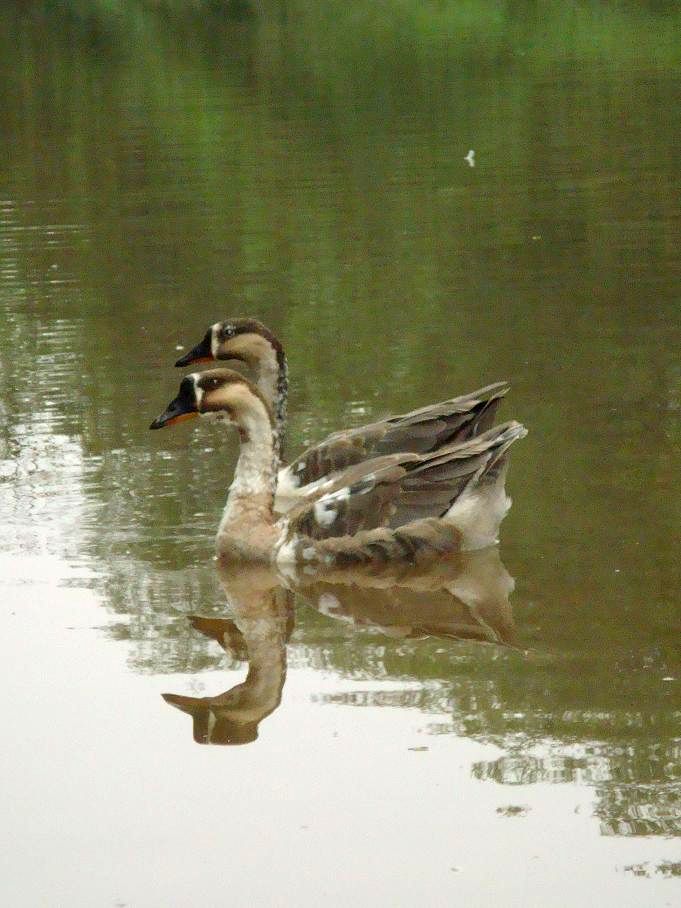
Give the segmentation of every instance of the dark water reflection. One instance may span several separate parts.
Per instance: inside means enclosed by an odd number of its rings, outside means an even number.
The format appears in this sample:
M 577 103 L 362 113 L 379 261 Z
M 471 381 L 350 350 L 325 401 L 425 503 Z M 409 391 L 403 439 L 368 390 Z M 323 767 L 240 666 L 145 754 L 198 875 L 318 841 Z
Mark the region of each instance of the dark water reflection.
M 0 12 L 3 89 L 0 181 L 0 529 L 17 615 L 45 576 L 55 588 L 55 609 L 85 587 L 101 598 L 108 629 L 135 676 L 184 675 L 161 683 L 193 717 L 196 739 L 231 739 L 236 708 L 248 747 L 213 751 L 227 761 L 266 752 L 268 736 L 286 753 L 289 715 L 284 672 L 320 679 L 308 723 L 325 710 L 353 707 L 355 718 L 421 715 L 428 741 L 469 742 L 485 749 L 465 758 L 467 786 L 488 784 L 527 799 L 528 785 L 548 799 L 587 788 L 593 803 L 593 828 L 620 848 L 608 867 L 674 856 L 626 851 L 629 837 L 680 836 L 681 793 L 679 560 L 681 415 L 679 224 L 681 220 L 681 152 L 677 132 L 681 79 L 676 65 L 613 55 L 526 58 L 481 43 L 479 63 L 454 44 L 447 51 L 422 35 L 398 56 L 379 40 L 315 57 L 277 14 L 183 26 L 148 12 L 127 20 L 52 14 L 49 5 L 11 3 Z M 290 442 L 292 450 L 333 430 L 503 379 L 513 382 L 502 416 L 522 419 L 531 432 L 513 454 L 508 486 L 516 502 L 502 529 L 502 559 L 517 582 L 512 607 L 479 616 L 434 589 L 408 592 L 331 584 L 264 593 L 259 606 L 271 628 L 273 676 L 261 672 L 213 699 L 225 715 L 210 727 L 205 706 L 190 705 L 196 675 L 226 668 L 215 625 L 183 620 L 192 613 L 226 623 L 230 671 L 253 654 L 248 628 L 233 605 L 229 619 L 211 565 L 212 539 L 237 451 L 218 426 L 149 434 L 146 426 L 176 387 L 173 359 L 216 318 L 256 314 L 281 336 L 289 355 L 292 382 Z M 573 807 L 556 800 L 546 826 L 559 836 Z M 641 34 L 668 34 L 653 18 Z M 172 729 L 183 721 L 156 705 Z M 474 148 L 476 167 L 463 159 Z

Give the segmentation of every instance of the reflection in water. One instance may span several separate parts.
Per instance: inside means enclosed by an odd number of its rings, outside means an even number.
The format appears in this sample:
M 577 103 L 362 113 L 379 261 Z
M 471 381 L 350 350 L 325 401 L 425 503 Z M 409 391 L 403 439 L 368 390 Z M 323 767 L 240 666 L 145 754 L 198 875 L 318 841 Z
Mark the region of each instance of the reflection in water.
M 247 677 L 243 682 L 217 696 L 198 698 L 164 693 L 165 701 L 193 717 L 193 738 L 197 743 L 231 745 L 250 743 L 257 738 L 259 722 L 279 706 L 286 673 L 286 644 L 293 627 L 293 597 L 291 592 L 280 585 L 275 573 L 265 568 L 248 567 L 230 571 L 222 569 L 218 572 L 234 620 L 192 616 L 190 620 L 195 629 L 218 642 L 226 652 L 247 657 L 249 666 Z
M 472 763 L 472 778 L 511 786 L 546 783 L 587 785 L 593 787 L 602 836 L 681 835 L 680 751 L 678 738 L 655 727 L 659 720 L 649 717 L 650 733 L 631 738 L 642 722 L 632 714 L 611 709 L 600 716 L 590 710 L 552 713 L 527 674 L 526 690 L 503 687 L 502 676 L 483 678 L 491 664 L 479 658 L 467 663 L 467 676 L 451 677 L 452 653 L 432 664 L 428 638 L 492 644 L 505 649 L 519 649 L 509 596 L 515 586 L 495 547 L 433 564 L 427 570 L 392 564 L 373 570 L 293 571 L 284 575 L 258 567 L 234 569 L 218 564 L 218 576 L 232 617 L 228 618 L 190 616 L 192 628 L 218 643 L 232 658 L 249 661 L 245 680 L 219 695 L 201 698 L 165 693 L 165 701 L 193 717 L 193 739 L 199 743 L 244 744 L 257 740 L 259 723 L 280 706 L 287 665 L 287 646 L 293 630 L 295 596 L 310 609 L 301 625 L 309 624 L 313 616 L 354 631 L 343 646 L 328 645 L 328 661 L 319 665 L 348 677 L 395 678 L 419 682 L 418 688 L 346 691 L 322 696 L 319 702 L 358 706 L 416 708 L 426 713 L 448 715 L 451 720 L 428 726 L 431 734 L 454 734 L 498 744 L 506 751 L 498 758 Z M 526 668 L 535 663 L 542 686 L 561 666 L 558 658 L 537 654 L 533 660 L 522 659 Z M 367 645 L 366 628 L 392 640 L 398 652 L 377 656 L 382 647 Z M 593 723 L 607 720 L 613 726 L 612 737 L 597 741 L 593 734 Z M 400 654 L 401 641 L 409 641 L 409 650 Z M 674 712 L 664 720 L 673 724 Z
M 474 764 L 472 770 L 475 778 L 511 785 L 580 783 L 594 786 L 598 800 L 596 814 L 600 821 L 600 830 L 602 835 L 654 835 L 681 836 L 681 787 L 678 783 L 679 743 L 672 741 L 663 744 L 656 742 L 638 754 L 633 746 L 614 746 L 596 742 L 579 747 L 580 753 L 569 756 L 559 753 L 544 754 L 512 753 L 493 761 L 480 761 Z
M 497 547 L 491 548 L 443 560 L 423 570 L 386 566 L 374 573 L 340 571 L 309 575 L 299 574 L 291 581 L 308 602 L 320 612 L 332 618 L 349 621 L 357 627 L 371 625 L 392 638 L 422 638 L 427 636 L 512 645 L 514 638 L 514 625 L 508 597 L 514 587 L 514 582 L 502 564 Z
M 245 656 L 249 665 L 246 680 L 221 694 L 199 698 L 167 693 L 163 695 L 166 702 L 192 716 L 194 741 L 206 744 L 246 744 L 257 739 L 259 723 L 279 706 L 286 673 L 286 645 L 293 628 L 293 592 L 299 594 L 311 607 L 334 619 L 347 621 L 359 628 L 370 625 L 392 638 L 417 638 L 432 637 L 511 645 L 515 631 L 508 597 L 515 584 L 501 561 L 496 547 L 460 555 L 423 568 L 389 565 L 374 570 L 299 571 L 282 575 L 265 568 L 218 564 L 218 573 L 233 620 L 190 616 L 193 628 L 215 640 L 231 655 Z

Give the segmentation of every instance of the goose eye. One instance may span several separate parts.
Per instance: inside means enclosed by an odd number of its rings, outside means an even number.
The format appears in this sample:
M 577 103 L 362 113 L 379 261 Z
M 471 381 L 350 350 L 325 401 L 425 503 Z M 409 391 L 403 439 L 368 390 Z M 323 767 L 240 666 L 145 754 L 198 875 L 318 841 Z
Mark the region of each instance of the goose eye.
M 216 378 L 208 378 L 204 380 L 203 386 L 205 390 L 212 390 L 218 387 L 220 383 L 220 380 Z
M 234 327 L 230 325 L 225 325 L 222 329 L 222 335 L 223 339 L 227 339 L 233 337 L 235 333 Z

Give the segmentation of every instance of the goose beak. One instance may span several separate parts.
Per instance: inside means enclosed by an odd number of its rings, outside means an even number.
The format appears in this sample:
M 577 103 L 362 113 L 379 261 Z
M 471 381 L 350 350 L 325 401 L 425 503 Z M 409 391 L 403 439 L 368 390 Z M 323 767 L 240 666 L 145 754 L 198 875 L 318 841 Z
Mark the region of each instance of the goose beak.
M 179 709 L 184 712 L 191 714 L 195 712 L 203 706 L 202 699 L 167 693 L 160 694 L 165 702 Z
M 172 425 L 181 421 L 195 417 L 198 415 L 195 402 L 188 399 L 187 395 L 180 393 L 168 406 L 165 411 L 152 422 L 149 428 L 153 430 Z
M 200 343 L 196 345 L 193 349 L 183 356 L 178 359 L 175 364 L 176 367 L 184 367 L 196 363 L 212 362 L 214 358 L 212 352 L 211 337 L 211 333 L 209 330 Z

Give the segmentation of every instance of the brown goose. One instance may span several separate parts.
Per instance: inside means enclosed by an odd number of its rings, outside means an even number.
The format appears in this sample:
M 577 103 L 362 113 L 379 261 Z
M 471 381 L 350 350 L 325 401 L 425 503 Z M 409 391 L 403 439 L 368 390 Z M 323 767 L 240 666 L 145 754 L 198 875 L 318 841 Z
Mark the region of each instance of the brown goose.
M 291 463 L 280 467 L 274 509 L 284 514 L 303 499 L 316 494 L 319 482 L 324 483 L 346 467 L 363 462 L 375 456 L 404 452 L 424 454 L 475 436 L 492 426 L 500 400 L 509 391 L 507 382 L 499 382 L 465 395 L 430 405 L 399 416 L 392 416 L 361 427 L 337 432 L 305 451 Z M 214 324 L 209 328 L 201 342 L 175 362 L 178 367 L 216 360 L 236 360 L 244 362 L 253 370 L 255 383 L 272 409 L 275 416 L 277 454 L 281 460 L 286 423 L 286 410 L 288 391 L 288 373 L 286 356 L 280 341 L 259 321 L 249 318 L 236 318 Z
M 421 561 L 447 553 L 477 549 L 495 543 L 499 526 L 510 504 L 504 489 L 508 447 L 527 432 L 519 423 L 511 422 L 495 427 L 474 438 L 430 452 L 386 454 L 345 469 L 319 486 L 317 498 L 307 500 L 278 520 L 273 510 L 278 468 L 276 432 L 270 408 L 260 391 L 241 375 L 222 368 L 187 375 L 181 383 L 178 395 L 149 428 L 157 429 L 199 414 L 225 420 L 238 428 L 241 445 L 234 478 L 218 531 L 217 548 L 224 559 L 281 563 L 314 563 L 342 565 L 375 561 Z

